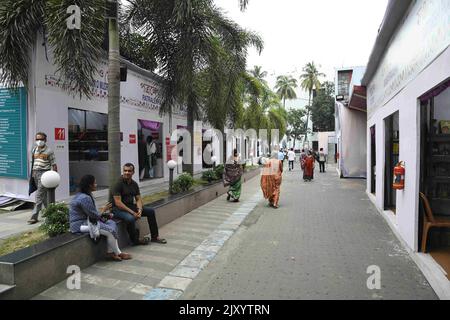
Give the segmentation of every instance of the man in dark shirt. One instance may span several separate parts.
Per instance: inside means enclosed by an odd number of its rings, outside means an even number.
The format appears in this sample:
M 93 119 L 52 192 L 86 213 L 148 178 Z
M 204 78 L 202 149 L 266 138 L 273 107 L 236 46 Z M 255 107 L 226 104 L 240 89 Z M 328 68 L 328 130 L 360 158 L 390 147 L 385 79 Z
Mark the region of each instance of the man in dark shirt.
M 151 235 L 151 241 L 157 243 L 166 244 L 167 240 L 159 238 L 159 232 L 154 210 L 149 207 L 144 207 L 143 204 L 138 184 L 132 179 L 135 169 L 133 164 L 128 163 L 123 166 L 123 174 L 111 190 L 114 217 L 121 219 L 126 223 L 128 232 L 131 240 L 134 245 L 143 244 L 148 244 L 148 242 L 144 240 L 140 241 L 138 232 L 135 225 L 136 221 L 143 216 L 147 217 L 148 222 Z

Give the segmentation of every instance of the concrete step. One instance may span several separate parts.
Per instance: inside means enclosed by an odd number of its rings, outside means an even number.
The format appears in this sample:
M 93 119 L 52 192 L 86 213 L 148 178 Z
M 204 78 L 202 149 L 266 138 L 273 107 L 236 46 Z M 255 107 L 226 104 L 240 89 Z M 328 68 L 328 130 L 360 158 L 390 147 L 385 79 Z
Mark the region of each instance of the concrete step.
M 1 300 L 1 296 L 11 290 L 15 288 L 15 285 L 10 285 L 0 284 L 0 298 Z

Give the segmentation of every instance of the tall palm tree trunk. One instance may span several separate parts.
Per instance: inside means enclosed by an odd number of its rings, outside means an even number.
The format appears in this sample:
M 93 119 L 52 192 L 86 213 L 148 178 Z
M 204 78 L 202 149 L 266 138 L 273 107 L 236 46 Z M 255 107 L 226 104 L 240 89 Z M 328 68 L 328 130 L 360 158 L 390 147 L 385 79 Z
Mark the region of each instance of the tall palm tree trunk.
M 183 153 L 183 159 L 185 159 L 185 156 L 187 161 L 183 164 L 183 172 L 187 172 L 191 174 L 193 177 L 194 173 L 194 145 L 195 141 L 194 130 L 194 113 L 193 108 L 189 105 L 189 101 L 188 103 L 187 124 L 187 125 L 190 136 L 191 137 L 189 146 L 185 145 L 183 146 L 188 148 L 190 150 L 184 150 Z
M 113 186 L 114 182 L 121 175 L 121 152 L 120 129 L 120 72 L 119 49 L 119 32 L 117 19 L 111 18 L 109 20 L 109 58 L 108 91 L 108 148 L 109 170 L 109 186 Z
M 305 142 L 308 142 L 308 146 L 309 146 L 308 135 L 308 131 L 309 119 L 310 113 L 311 97 L 312 93 L 310 90 L 309 95 L 309 100 L 307 110 L 307 118 L 306 123 L 305 138 Z
M 226 164 L 227 160 L 227 135 L 224 129 L 223 136 L 223 143 L 222 152 L 223 164 Z

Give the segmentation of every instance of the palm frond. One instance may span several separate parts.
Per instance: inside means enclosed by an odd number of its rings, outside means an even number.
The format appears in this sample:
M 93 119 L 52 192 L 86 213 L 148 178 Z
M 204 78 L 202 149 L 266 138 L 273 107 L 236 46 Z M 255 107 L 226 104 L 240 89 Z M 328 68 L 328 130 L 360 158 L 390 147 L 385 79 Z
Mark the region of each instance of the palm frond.
M 48 32 L 48 40 L 53 49 L 54 59 L 64 83 L 64 87 L 67 91 L 90 97 L 98 64 L 103 53 L 102 44 L 104 38 L 105 12 L 105 2 L 101 0 L 67 0 L 63 1 L 59 0 L 47 0 L 46 5 L 45 22 Z M 66 27 L 66 19 L 70 16 L 66 11 L 67 7 L 74 3 L 80 7 L 81 13 L 81 30 L 68 30 Z
M 11 87 L 15 88 L 21 85 L 28 86 L 28 76 L 30 65 L 30 53 L 36 42 L 37 32 L 42 29 L 45 9 L 45 0 L 4 0 L 0 8 L 0 70 L 3 70 L 0 74 L 0 81 Z

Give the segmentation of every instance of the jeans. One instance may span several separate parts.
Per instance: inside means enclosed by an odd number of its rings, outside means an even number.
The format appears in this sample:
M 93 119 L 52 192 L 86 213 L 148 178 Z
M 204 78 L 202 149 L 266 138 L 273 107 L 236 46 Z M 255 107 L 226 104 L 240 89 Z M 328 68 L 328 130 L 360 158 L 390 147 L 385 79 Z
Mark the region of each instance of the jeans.
M 119 210 L 118 208 L 113 208 L 114 217 L 123 220 L 126 224 L 127 230 L 131 240 L 133 244 L 139 244 L 139 234 L 136 229 L 136 218 L 128 212 Z M 147 219 L 151 235 L 151 238 L 158 238 L 159 234 L 158 227 L 155 215 L 154 209 L 143 206 L 142 217 L 147 217 Z
M 291 170 L 291 167 L 293 171 L 294 169 L 294 161 L 289 161 L 289 170 Z
M 320 172 L 325 172 L 325 161 L 319 161 Z

